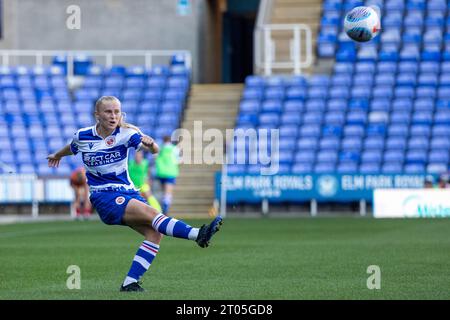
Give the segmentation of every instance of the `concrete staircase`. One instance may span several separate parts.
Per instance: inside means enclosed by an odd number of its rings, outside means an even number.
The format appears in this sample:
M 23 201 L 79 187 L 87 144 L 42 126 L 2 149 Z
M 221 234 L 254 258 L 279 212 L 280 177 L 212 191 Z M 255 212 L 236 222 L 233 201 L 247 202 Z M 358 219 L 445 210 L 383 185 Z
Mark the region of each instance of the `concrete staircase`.
M 316 45 L 317 35 L 319 30 L 322 6 L 322 0 L 274 0 L 274 4 L 272 12 L 271 21 L 272 24 L 306 24 L 311 28 L 312 40 L 313 64 L 308 68 L 301 71 L 306 74 L 312 74 L 314 71 L 314 64 L 316 60 L 315 56 L 316 52 Z M 272 37 L 276 44 L 276 56 L 277 60 L 290 60 L 290 40 L 292 36 L 292 32 L 288 33 L 279 31 L 278 32 L 274 32 Z M 302 57 L 306 56 L 304 46 L 302 52 Z
M 214 128 L 220 130 L 225 139 L 225 129 L 233 129 L 243 88 L 243 84 L 194 84 L 191 89 L 188 106 L 185 112 L 182 128 L 186 129 L 190 132 L 192 149 L 191 158 L 194 159 L 194 152 L 200 152 L 203 154 L 204 149 L 211 141 L 203 141 L 203 148 L 197 146 L 194 150 L 194 121 L 201 121 L 203 134 L 207 129 Z M 179 217 L 208 217 L 208 210 L 212 207 L 215 197 L 215 172 L 221 170 L 221 164 L 216 164 L 210 165 L 202 163 L 203 164 L 180 164 L 180 172 L 175 189 L 173 203 L 169 214 Z M 201 140 L 200 136 L 197 141 Z

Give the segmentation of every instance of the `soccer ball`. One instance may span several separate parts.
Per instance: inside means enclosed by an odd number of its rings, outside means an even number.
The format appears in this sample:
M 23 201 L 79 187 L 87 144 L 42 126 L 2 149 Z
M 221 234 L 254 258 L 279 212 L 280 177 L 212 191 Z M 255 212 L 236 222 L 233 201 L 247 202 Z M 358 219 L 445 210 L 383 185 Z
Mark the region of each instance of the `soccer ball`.
M 353 9 L 346 14 L 344 22 L 344 29 L 346 33 L 349 37 L 355 41 L 360 42 L 365 42 L 369 41 L 375 37 L 379 32 L 381 27 L 379 15 L 375 9 L 371 7 L 362 6 L 358 6 Z

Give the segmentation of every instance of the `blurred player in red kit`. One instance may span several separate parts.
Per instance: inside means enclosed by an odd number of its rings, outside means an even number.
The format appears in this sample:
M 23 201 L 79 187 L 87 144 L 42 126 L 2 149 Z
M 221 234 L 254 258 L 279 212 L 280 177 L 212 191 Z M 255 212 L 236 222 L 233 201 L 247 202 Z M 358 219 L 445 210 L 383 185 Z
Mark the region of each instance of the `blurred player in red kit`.
M 70 182 L 75 194 L 75 199 L 73 205 L 76 212 L 76 217 L 89 217 L 92 213 L 92 207 L 91 203 L 89 199 L 89 187 L 87 183 L 86 175 L 84 167 L 79 167 L 74 170 L 71 174 L 70 178 Z

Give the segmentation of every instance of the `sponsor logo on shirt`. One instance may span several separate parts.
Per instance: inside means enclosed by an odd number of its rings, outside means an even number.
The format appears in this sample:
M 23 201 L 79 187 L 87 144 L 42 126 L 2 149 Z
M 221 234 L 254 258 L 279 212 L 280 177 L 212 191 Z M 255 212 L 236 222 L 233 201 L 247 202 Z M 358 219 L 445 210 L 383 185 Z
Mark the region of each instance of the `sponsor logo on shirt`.
M 115 199 L 116 204 L 121 205 L 125 202 L 125 198 L 122 196 L 120 196 Z
M 88 166 L 101 166 L 103 165 L 115 163 L 120 161 L 126 158 L 126 153 L 122 154 L 122 152 L 118 151 L 114 151 L 110 152 L 88 152 L 83 154 L 83 162 Z
M 114 136 L 111 136 L 107 137 L 105 141 L 107 146 L 113 146 L 115 143 L 115 138 Z

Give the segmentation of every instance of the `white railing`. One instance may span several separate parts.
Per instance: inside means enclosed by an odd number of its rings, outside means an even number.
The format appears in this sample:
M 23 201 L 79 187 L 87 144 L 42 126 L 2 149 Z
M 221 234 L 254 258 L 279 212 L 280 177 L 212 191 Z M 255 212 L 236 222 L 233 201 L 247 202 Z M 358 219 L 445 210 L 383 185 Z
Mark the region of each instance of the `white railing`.
M 34 58 L 35 64 L 39 66 L 44 65 L 44 58 L 52 58 L 56 56 L 65 55 L 67 58 L 66 62 L 67 70 L 67 76 L 70 77 L 74 75 L 74 62 L 76 57 L 84 56 L 91 57 L 99 57 L 104 59 L 106 68 L 114 65 L 114 61 L 119 57 L 129 57 L 138 58 L 135 64 L 139 64 L 139 59 L 146 68 L 151 68 L 155 58 L 166 57 L 170 58 L 175 55 L 180 54 L 184 55 L 185 59 L 185 66 L 190 70 L 192 66 L 192 57 L 189 51 L 183 50 L 70 50 L 66 51 L 62 50 L 0 50 L 1 61 L 3 66 L 9 66 L 10 64 L 11 57 L 30 57 Z
M 297 75 L 301 74 L 302 69 L 309 67 L 312 63 L 313 56 L 312 49 L 312 38 L 310 26 L 303 24 L 266 24 L 255 28 L 254 43 L 254 56 L 255 68 L 254 73 L 259 74 L 263 74 L 267 76 L 272 74 L 274 69 L 279 69 L 286 70 L 286 73 L 291 73 Z M 277 47 L 277 43 L 272 37 L 274 32 L 280 33 L 280 31 L 291 35 L 289 52 L 290 54 L 290 59 L 286 61 L 281 60 L 277 60 L 277 56 L 276 51 Z M 305 47 L 305 55 L 302 57 L 302 47 Z
M 74 198 L 73 190 L 70 186 L 70 181 L 66 178 L 62 178 L 42 179 L 33 174 L 0 174 L 0 205 L 5 204 L 32 204 L 31 215 L 36 219 L 39 215 L 39 203 L 71 203 Z

